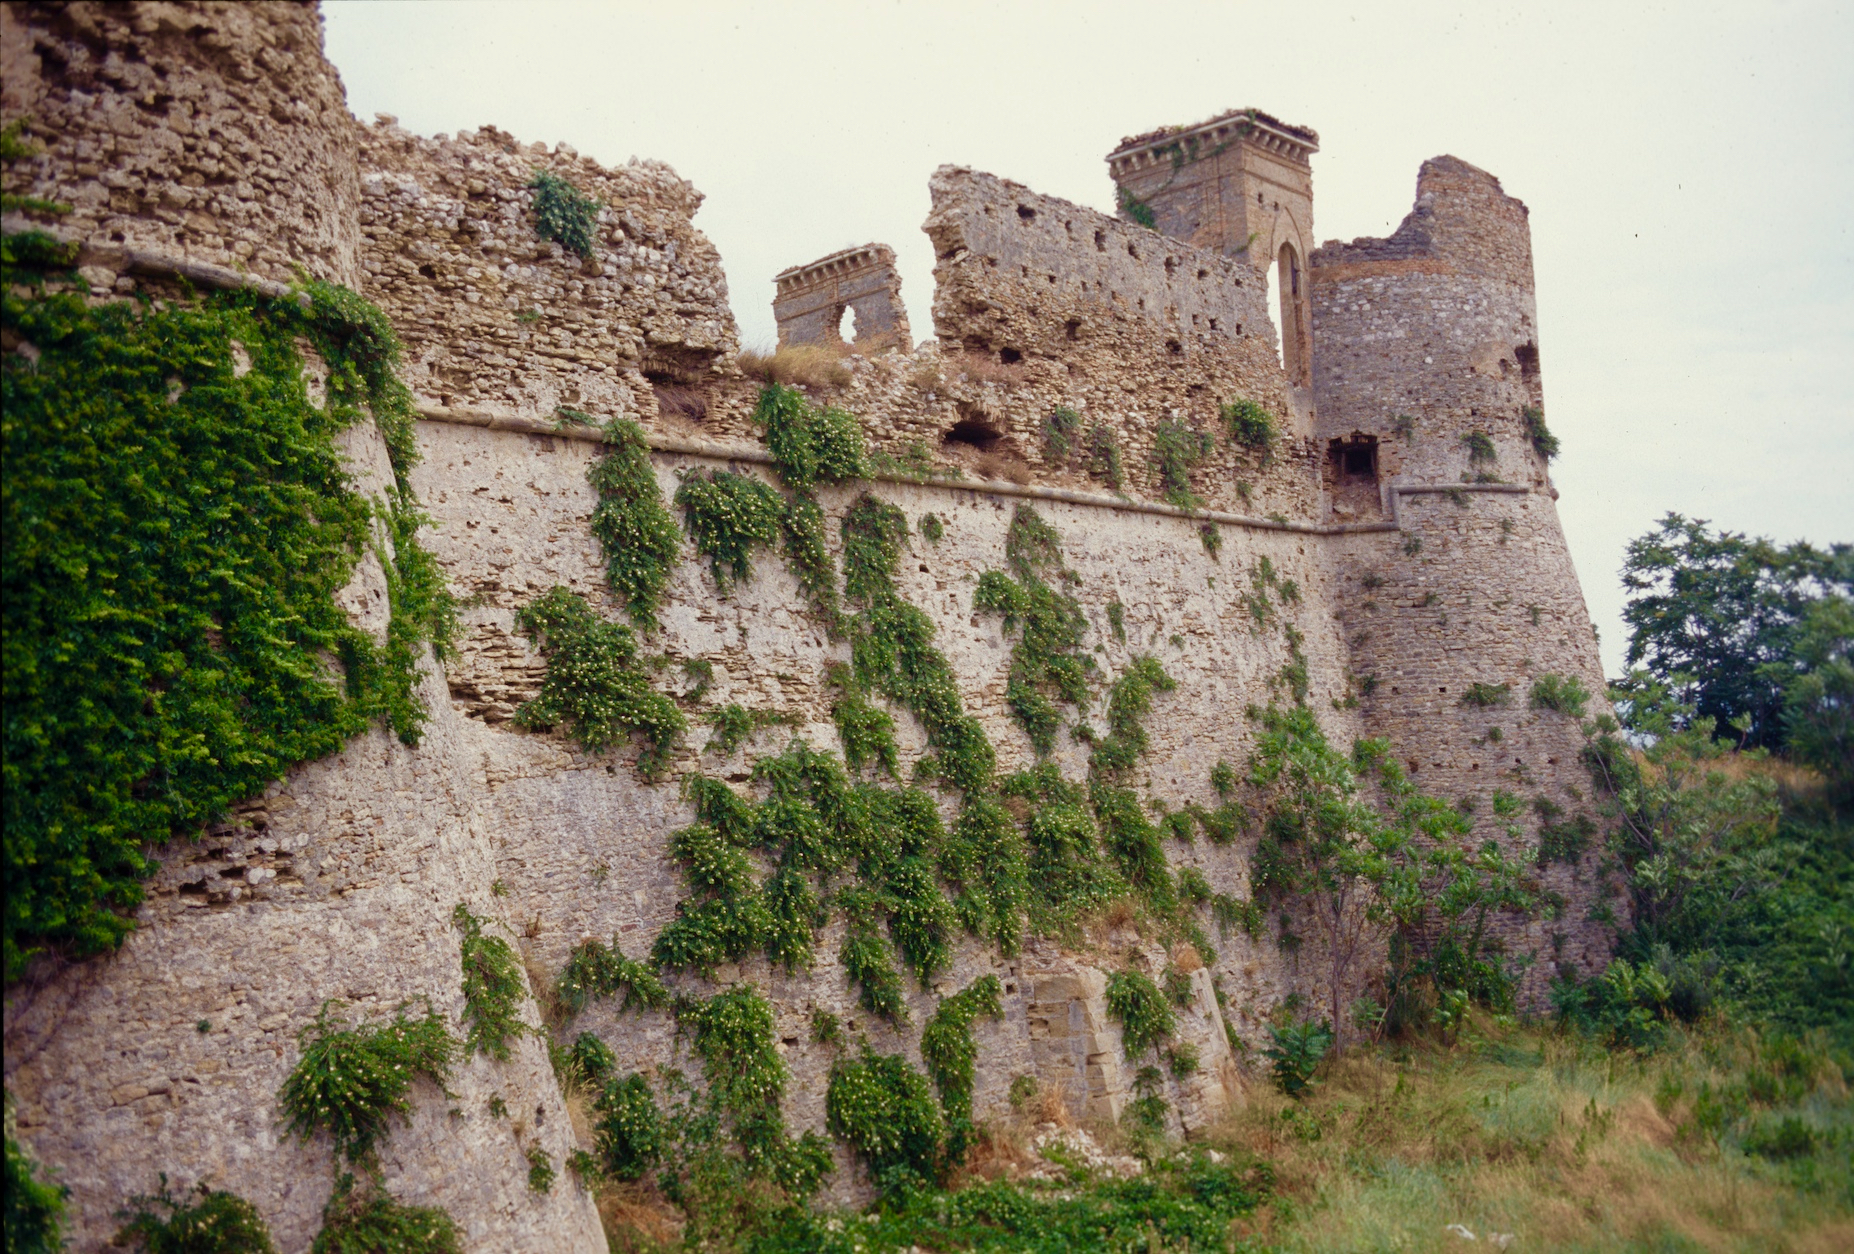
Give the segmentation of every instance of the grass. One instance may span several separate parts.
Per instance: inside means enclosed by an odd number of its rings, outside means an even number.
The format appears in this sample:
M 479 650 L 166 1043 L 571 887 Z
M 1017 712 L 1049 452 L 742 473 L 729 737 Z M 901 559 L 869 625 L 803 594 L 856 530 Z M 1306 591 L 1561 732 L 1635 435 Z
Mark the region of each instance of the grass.
M 1720 1029 L 1686 1036 L 1653 1057 L 1608 1052 L 1584 1040 L 1531 1029 L 1481 1029 L 1450 1050 L 1428 1045 L 1355 1050 L 1327 1066 L 1311 1095 L 1298 1102 L 1252 1087 L 1247 1105 L 1211 1132 L 1206 1143 L 1272 1163 L 1279 1193 L 1257 1216 L 1255 1232 L 1284 1252 L 1442 1249 L 1445 1225 L 1458 1222 L 1484 1240 L 1493 1232 L 1515 1234 L 1514 1249 L 1580 1251 L 1829 1250 L 1854 1244 L 1854 1195 L 1847 1151 L 1854 1128 L 1846 1086 L 1838 1067 L 1824 1066 L 1808 1090 L 1722 1126 L 1710 1115 L 1716 1095 L 1757 1086 L 1758 1056 L 1749 1036 Z M 1786 1118 L 1813 1130 L 1814 1153 L 1780 1159 Z M 1766 1146 L 1764 1154 L 1746 1154 L 1745 1144 Z
M 780 345 L 770 351 L 746 350 L 738 355 L 737 364 L 745 376 L 767 383 L 806 388 L 815 391 L 837 390 L 848 386 L 852 376 L 843 359 L 848 352 L 847 346 L 820 344 Z

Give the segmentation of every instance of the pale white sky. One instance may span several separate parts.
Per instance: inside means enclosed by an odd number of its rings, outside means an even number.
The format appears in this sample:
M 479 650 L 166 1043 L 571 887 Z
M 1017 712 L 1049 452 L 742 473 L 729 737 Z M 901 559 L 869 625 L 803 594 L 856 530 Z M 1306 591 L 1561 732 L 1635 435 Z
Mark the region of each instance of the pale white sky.
M 898 249 L 915 336 L 931 335 L 931 252 L 923 233 L 929 173 L 942 162 L 970 165 L 1111 213 L 1113 200 L 1103 158 L 1122 136 L 1252 105 L 1321 133 L 1314 174 L 1317 239 L 1387 234 L 1408 210 L 1420 161 L 1447 152 L 1490 170 L 1531 207 L 1547 414 L 1566 447 L 1554 470 L 1564 525 L 1614 675 L 1625 643 L 1616 576 L 1624 544 L 1669 509 L 1783 540 L 1854 540 L 1854 244 L 1854 16 L 1851 3 L 1674 4 L 1588 3 L 974 3 L 582 3 L 338 0 L 325 4 L 329 48 L 357 116 L 388 112 L 423 135 L 494 124 L 528 141 L 565 142 L 609 165 L 637 156 L 666 160 L 708 196 L 696 222 L 719 246 L 745 344 L 772 343 L 772 274 L 838 248 L 877 239 Z

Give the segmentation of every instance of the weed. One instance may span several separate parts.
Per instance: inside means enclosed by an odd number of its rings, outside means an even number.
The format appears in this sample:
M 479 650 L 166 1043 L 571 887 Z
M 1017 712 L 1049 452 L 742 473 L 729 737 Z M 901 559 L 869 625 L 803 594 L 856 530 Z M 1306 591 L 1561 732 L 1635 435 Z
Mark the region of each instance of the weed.
M 1090 475 L 1100 479 L 1117 493 L 1124 489 L 1124 466 L 1117 437 L 1111 429 L 1101 424 L 1090 425 L 1086 438 L 1087 469 Z
M 851 413 L 828 406 L 818 408 L 795 390 L 771 383 L 761 391 L 752 420 L 762 429 L 776 472 L 787 487 L 805 493 L 822 484 L 838 484 L 862 477 L 867 473 L 864 440 L 860 424 Z
M 817 501 L 808 494 L 801 493 L 785 501 L 781 522 L 786 563 L 824 621 L 831 638 L 836 639 L 841 629 L 836 566 L 825 541 L 825 516 Z
M 1297 1098 L 1306 1094 L 1312 1085 L 1314 1075 L 1334 1043 L 1334 1034 L 1328 1025 L 1299 1020 L 1282 1026 L 1270 1025 L 1268 1029 L 1272 1044 L 1261 1053 L 1270 1060 L 1277 1084 L 1286 1095 Z
M 1170 1004 L 1151 979 L 1138 971 L 1122 970 L 1111 973 L 1106 981 L 1105 998 L 1109 1015 L 1122 1026 L 1124 1050 L 1128 1059 L 1135 1059 L 1156 1048 L 1176 1031 L 1176 1021 Z
M 1013 647 L 1006 696 L 1014 717 L 1024 729 L 1039 757 L 1052 753 L 1060 717 L 1053 697 L 1076 707 L 1086 707 L 1095 666 L 1093 658 L 1079 649 L 1088 623 L 1075 598 L 1050 586 L 1045 578 L 1064 582 L 1069 573 L 1062 562 L 1059 536 L 1031 506 L 1018 505 L 1006 541 L 1006 556 L 1013 575 L 991 570 L 981 576 L 974 597 L 975 610 L 1002 614 L 1006 633 L 1021 623 L 1021 632 Z
M 1278 437 L 1278 424 L 1270 413 L 1254 401 L 1241 399 L 1221 407 L 1219 414 L 1229 441 L 1233 444 L 1258 451 L 1263 454 L 1265 460 L 1271 454 Z
M 582 193 L 569 181 L 543 169 L 536 172 L 528 187 L 534 191 L 533 203 L 536 231 L 542 238 L 554 241 L 583 258 L 592 257 L 596 237 L 598 202 Z
M 311 1247 L 311 1254 L 375 1254 L 379 1251 L 392 1251 L 396 1254 L 463 1254 L 462 1234 L 452 1217 L 441 1208 L 404 1206 L 383 1193 L 377 1184 L 356 1191 L 354 1176 L 343 1173 L 323 1211 L 323 1226 Z
M 941 519 L 934 513 L 927 513 L 922 515 L 917 524 L 917 528 L 922 537 L 931 543 L 938 544 L 944 534 L 944 525 Z
M 852 376 L 843 359 L 846 350 L 838 346 L 823 344 L 779 345 L 769 353 L 747 350 L 740 353 L 737 362 L 744 374 L 768 384 L 804 387 L 817 391 L 844 388 L 850 383 Z
M 1199 537 L 1205 551 L 1214 560 L 1220 560 L 1220 552 L 1223 539 L 1221 529 L 1215 522 L 1202 524 L 1199 529 Z
M 618 1180 L 628 1181 L 640 1179 L 662 1156 L 665 1146 L 663 1119 L 646 1079 L 633 1073 L 621 1081 L 613 1078 L 604 1085 L 593 1107 L 598 1116 L 594 1130 L 599 1168 L 602 1174 Z
M 1403 541 L 1402 550 L 1406 557 L 1414 558 L 1422 552 L 1424 542 L 1420 536 L 1410 535 Z
M 751 580 L 751 549 L 771 545 L 779 539 L 786 506 L 778 491 L 758 478 L 715 469 L 705 475 L 698 471 L 683 478 L 674 496 L 674 503 L 683 510 L 685 527 L 698 552 L 710 559 L 713 576 L 722 595 L 726 597 L 735 583 Z
M 972 1022 L 980 1017 L 1001 1018 L 1001 985 L 996 975 L 986 975 L 972 982 L 963 991 L 943 999 L 924 1030 L 920 1044 L 922 1059 L 940 1096 L 947 1132 L 946 1159 L 950 1166 L 962 1162 L 972 1135 L 972 1096 L 977 1048 L 971 1033 Z
M 530 1190 L 543 1195 L 550 1192 L 557 1175 L 552 1159 L 540 1145 L 534 1145 L 529 1148 L 525 1155 L 529 1163 L 527 1179 Z
M 1576 676 L 1566 677 L 1548 673 L 1536 677 L 1530 692 L 1530 704 L 1532 709 L 1547 709 L 1563 714 L 1572 719 L 1579 720 L 1583 718 L 1590 694 Z
M 1497 457 L 1496 449 L 1490 436 L 1485 431 L 1475 430 L 1461 435 L 1461 442 L 1468 452 L 1471 463 L 1492 462 Z
M 1124 187 L 1118 187 L 1117 192 L 1119 208 L 1128 220 L 1149 229 L 1156 230 L 1156 217 L 1151 205 L 1136 196 Z
M 1543 410 L 1535 406 L 1525 406 L 1521 413 L 1521 423 L 1525 436 L 1539 455 L 1548 461 L 1558 456 L 1561 450 L 1560 440 L 1547 427 Z
M 1195 428 L 1171 419 L 1161 420 L 1155 431 L 1152 457 L 1163 499 L 1179 508 L 1194 511 L 1201 506 L 1203 500 L 1194 493 L 1190 475 L 1191 469 L 1212 451 L 1212 440 L 1207 434 Z
M 830 1132 L 847 1143 L 863 1162 L 872 1183 L 886 1198 L 901 1199 L 931 1186 L 939 1173 L 945 1127 L 939 1108 L 932 1099 L 928 1081 L 902 1057 L 878 1054 L 865 1047 L 857 1057 L 839 1059 L 833 1064 L 825 1103 Z
M 1105 612 L 1108 618 L 1111 632 L 1118 643 L 1125 644 L 1127 640 L 1125 625 L 1125 610 L 1123 605 L 1118 599 L 1108 602 Z
M 680 533 L 672 515 L 664 506 L 643 429 L 631 419 L 615 418 L 605 426 L 605 451 L 588 471 L 589 481 L 600 497 L 589 524 L 606 557 L 608 582 L 624 603 L 633 623 L 646 630 L 654 630 L 667 581 L 680 553 Z
M 1392 432 L 1409 443 L 1414 443 L 1416 424 L 1416 419 L 1410 415 L 1400 414 L 1392 418 L 1390 425 Z
M 762 710 L 748 710 L 735 703 L 730 703 L 705 714 L 703 721 L 715 731 L 704 752 L 717 751 L 724 755 L 732 755 L 756 732 L 768 726 L 789 725 L 793 716 Z
M 570 955 L 556 985 L 556 992 L 568 1014 L 577 1014 L 594 999 L 616 996 L 621 990 L 624 995 L 620 1010 L 661 1008 L 669 1004 L 670 993 L 650 968 L 623 955 L 615 935 L 609 947 L 591 938 L 583 942 Z
M 1066 407 L 1057 407 L 1044 419 L 1043 430 L 1045 460 L 1052 464 L 1064 464 L 1079 447 L 1081 442 L 1080 434 L 1081 418 L 1077 412 Z
M 1491 684 L 1486 682 L 1476 681 L 1468 685 L 1461 698 L 1461 704 L 1482 708 L 1502 707 L 1510 704 L 1512 684 L 1508 683 Z

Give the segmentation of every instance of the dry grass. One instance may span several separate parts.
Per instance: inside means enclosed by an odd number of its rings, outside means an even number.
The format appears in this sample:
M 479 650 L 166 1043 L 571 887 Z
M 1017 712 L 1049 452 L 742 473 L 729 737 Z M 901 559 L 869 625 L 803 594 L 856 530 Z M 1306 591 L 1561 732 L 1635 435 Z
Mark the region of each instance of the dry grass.
M 981 452 L 971 460 L 971 468 L 979 478 L 1006 481 L 1019 485 L 1028 485 L 1031 481 L 1031 470 L 1025 461 L 1010 453 L 991 451 Z
M 679 1246 L 683 1223 L 681 1212 L 661 1196 L 654 1187 L 642 1182 L 605 1181 L 599 1187 L 595 1200 L 611 1254 L 657 1254 Z
M 1401 1058 L 1358 1050 L 1336 1063 L 1312 1097 L 1299 1104 L 1257 1087 L 1248 1106 L 1213 1132 L 1210 1143 L 1257 1153 L 1273 1163 L 1286 1204 L 1265 1221 L 1284 1252 L 1468 1248 L 1443 1228 L 1458 1222 L 1477 1234 L 1513 1233 L 1519 1250 L 1804 1250 L 1854 1248 L 1854 1228 L 1843 1183 L 1813 1194 L 1795 1187 L 1781 1168 L 1711 1141 L 1693 1119 L 1692 1099 L 1702 1075 L 1724 1083 L 1732 1065 L 1713 1044 L 1685 1046 L 1644 1062 L 1533 1032 L 1490 1034 L 1454 1051 L 1421 1050 Z M 1846 1091 L 1837 1074 L 1824 1078 L 1808 1101 L 1846 1109 Z M 1681 1077 L 1686 1098 L 1670 1095 Z
M 738 354 L 737 363 L 744 374 L 759 381 L 820 390 L 836 390 L 848 386 L 852 375 L 842 359 L 850 352 L 847 345 L 782 345 L 770 351 L 746 350 Z

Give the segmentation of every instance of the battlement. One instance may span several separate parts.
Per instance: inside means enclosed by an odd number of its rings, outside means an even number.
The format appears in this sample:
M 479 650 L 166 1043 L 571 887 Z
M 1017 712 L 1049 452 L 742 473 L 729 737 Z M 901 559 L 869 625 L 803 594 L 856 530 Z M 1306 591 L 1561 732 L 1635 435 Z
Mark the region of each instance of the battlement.
M 1196 154 L 1243 140 L 1303 166 L 1308 165 L 1310 156 L 1319 150 L 1318 133 L 1310 128 L 1288 124 L 1254 108 L 1232 110 L 1191 126 L 1164 127 L 1124 139 L 1107 157 L 1110 173 L 1117 181 L 1158 163 L 1176 164 L 1196 159 Z
M 854 343 L 909 342 L 912 336 L 900 296 L 900 280 L 894 251 L 885 244 L 871 243 L 835 252 L 808 264 L 791 267 L 775 276 L 774 312 L 781 345 L 842 343 L 841 323 L 847 311 L 854 316 Z

